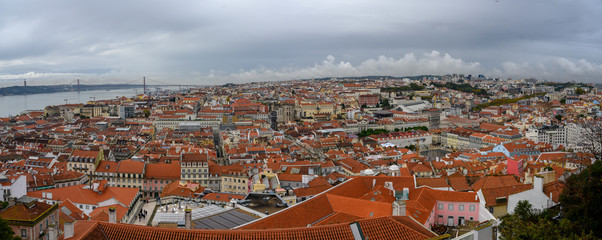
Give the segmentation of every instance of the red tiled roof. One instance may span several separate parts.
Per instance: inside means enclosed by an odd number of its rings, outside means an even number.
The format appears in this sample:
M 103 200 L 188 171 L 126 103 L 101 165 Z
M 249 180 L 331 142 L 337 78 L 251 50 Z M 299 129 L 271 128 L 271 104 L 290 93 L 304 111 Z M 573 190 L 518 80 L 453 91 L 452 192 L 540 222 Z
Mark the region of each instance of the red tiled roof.
M 455 173 L 447 177 L 448 180 L 451 187 L 456 191 L 464 191 L 471 190 L 471 189 L 465 176 L 462 175 L 458 172 Z
M 480 179 L 472 185 L 472 189 L 476 191 L 481 189 L 496 188 L 504 187 L 509 186 L 522 185 L 516 178 L 514 175 L 503 175 L 501 176 L 486 176 Z
M 331 188 L 331 186 L 329 185 L 321 185 L 317 186 L 313 186 L 302 188 L 298 188 L 293 190 L 296 196 L 299 197 L 303 197 L 314 196 Z
M 237 199 L 241 200 L 245 198 L 245 196 L 235 194 L 223 193 L 210 193 L 206 195 L 201 199 L 215 201 L 230 202 L 231 199 Z
M 32 202 L 27 204 L 32 204 L 32 206 L 27 206 L 23 203 L 17 204 L 4 210 L 0 212 L 0 218 L 5 220 L 26 221 L 35 221 L 45 213 L 53 208 L 58 208 L 58 204 L 52 205 L 47 204 L 43 202 L 32 201 Z
M 386 196 L 377 196 L 389 191 L 382 188 L 385 182 L 391 182 L 395 191 L 402 191 L 404 187 L 413 190 L 414 188 L 414 177 L 398 177 L 378 176 L 374 177 L 360 176 L 351 179 L 316 196 L 310 199 L 262 219 L 256 221 L 242 227 L 244 229 L 259 229 L 289 227 L 300 227 L 314 224 L 334 213 L 341 212 L 363 218 L 380 216 L 392 214 L 392 199 Z M 367 206 L 360 208 L 356 206 Z
M 172 196 L 194 197 L 197 193 L 198 194 L 202 193 L 205 189 L 204 187 L 200 186 L 200 184 L 196 183 L 188 183 L 180 181 L 174 181 L 169 184 L 163 188 L 163 190 L 160 195 L 161 197 Z
M 559 203 L 560 194 L 561 194 L 565 187 L 564 183 L 560 181 L 555 181 L 543 185 L 543 191 L 549 198 L 551 194 L 552 199 L 555 203 Z
M 121 203 L 128 206 L 134 199 L 140 190 L 141 189 L 135 188 L 113 187 L 108 187 L 100 194 L 90 189 L 83 187 L 87 187 L 87 185 L 74 185 L 65 187 L 36 191 L 28 192 L 28 196 L 40 199 L 49 199 L 41 197 L 43 192 L 52 193 L 52 200 L 57 201 L 62 201 L 69 200 L 74 203 L 77 203 L 95 205 L 100 202 L 113 198 L 114 198 Z
M 321 176 L 318 177 L 312 180 L 308 183 L 308 185 L 313 187 L 314 186 L 323 186 L 321 185 L 331 186 L 331 185 L 327 180 L 325 177 Z
M 446 188 L 450 187 L 449 183 L 448 185 L 446 179 L 441 177 L 442 178 L 416 178 L 416 181 L 417 187 L 420 186 L 428 186 L 432 188 Z
M 278 179 L 281 181 L 287 181 L 302 182 L 303 175 L 299 174 L 295 174 L 279 173 L 278 175 Z
M 136 161 L 129 159 L 128 160 L 124 160 L 119 162 L 119 166 L 117 172 L 118 173 L 129 173 L 142 174 L 144 170 L 145 163 L 144 162 Z
M 90 219 L 93 220 L 109 222 L 109 208 L 113 206 L 116 210 L 116 218 L 117 222 L 120 222 L 123 217 L 124 217 L 128 210 L 128 208 L 124 207 L 119 204 L 113 204 L 115 205 L 111 205 L 100 207 L 95 208 L 90 214 Z
M 146 169 L 144 178 L 149 179 L 160 179 L 179 180 L 180 178 L 181 165 L 180 165 L 179 161 L 175 161 L 170 163 L 149 163 L 146 165 Z
M 499 204 L 497 202 L 496 204 L 496 199 L 502 197 L 506 197 L 506 198 L 510 195 L 522 192 L 533 188 L 534 187 L 530 184 L 521 184 L 517 185 L 506 186 L 494 188 L 481 189 L 482 192 L 486 202 L 486 206 L 494 206 Z
M 77 156 L 81 157 L 96 158 L 99 152 L 100 151 L 93 151 L 77 150 L 77 149 L 72 152 L 71 157 L 77 157 Z
M 349 223 L 343 223 L 321 226 L 291 228 L 262 230 L 192 230 L 152 227 L 90 221 L 89 222 L 76 224 L 74 237 L 68 240 L 83 239 L 91 240 L 110 239 L 114 240 L 127 239 L 231 239 L 233 240 L 244 239 L 252 240 L 258 239 L 354 239 Z M 432 238 L 438 236 L 422 226 L 410 218 L 405 216 L 393 216 L 377 218 L 358 220 L 357 223 L 366 239 L 409 239 L 414 240 Z

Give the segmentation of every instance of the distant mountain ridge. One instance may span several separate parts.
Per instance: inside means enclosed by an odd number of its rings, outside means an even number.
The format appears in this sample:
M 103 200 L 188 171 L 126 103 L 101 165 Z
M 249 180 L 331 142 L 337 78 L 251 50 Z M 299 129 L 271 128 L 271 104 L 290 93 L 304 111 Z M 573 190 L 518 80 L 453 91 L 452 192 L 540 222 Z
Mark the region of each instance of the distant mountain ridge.
M 22 95 L 31 94 L 65 92 L 78 91 L 78 85 L 40 85 L 38 86 L 15 86 L 0 88 L 0 96 Z M 138 88 L 143 87 L 143 85 L 135 84 L 100 84 L 98 85 L 80 85 L 79 88 L 80 91 L 105 90 L 121 89 L 134 88 Z M 146 86 L 149 87 L 149 85 Z

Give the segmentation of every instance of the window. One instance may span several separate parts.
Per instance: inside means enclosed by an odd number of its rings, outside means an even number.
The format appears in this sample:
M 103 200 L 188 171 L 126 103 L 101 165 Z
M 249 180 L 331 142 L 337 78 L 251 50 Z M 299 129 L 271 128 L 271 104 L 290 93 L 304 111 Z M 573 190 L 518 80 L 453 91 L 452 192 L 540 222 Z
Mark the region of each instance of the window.
M 444 205 L 441 203 L 438 204 L 438 209 L 441 210 L 445 209 L 444 208 Z
M 27 238 L 27 230 L 25 229 L 21 229 L 21 237 L 23 238 Z
M 469 211 L 475 211 L 475 205 L 470 205 L 469 207 Z
M 452 204 L 448 204 L 448 210 L 454 210 L 454 205 Z
M 458 208 L 459 211 L 464 211 L 464 205 L 462 204 L 460 204 Z

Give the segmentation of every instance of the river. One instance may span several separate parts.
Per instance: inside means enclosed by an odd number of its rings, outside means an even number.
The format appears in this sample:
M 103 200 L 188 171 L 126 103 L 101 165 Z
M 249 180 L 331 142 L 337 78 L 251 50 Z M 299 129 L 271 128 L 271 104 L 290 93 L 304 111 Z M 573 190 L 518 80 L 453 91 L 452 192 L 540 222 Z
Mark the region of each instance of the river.
M 143 88 L 132 88 L 128 89 L 100 90 L 75 92 L 62 92 L 42 94 L 17 95 L 11 96 L 0 96 L 0 117 L 8 117 L 17 115 L 27 110 L 43 110 L 46 106 L 79 103 L 85 103 L 89 101 L 113 99 L 123 96 L 130 97 L 143 93 Z M 162 87 L 161 90 L 178 90 L 178 86 L 174 87 Z M 147 91 L 155 91 L 155 88 L 147 88 Z

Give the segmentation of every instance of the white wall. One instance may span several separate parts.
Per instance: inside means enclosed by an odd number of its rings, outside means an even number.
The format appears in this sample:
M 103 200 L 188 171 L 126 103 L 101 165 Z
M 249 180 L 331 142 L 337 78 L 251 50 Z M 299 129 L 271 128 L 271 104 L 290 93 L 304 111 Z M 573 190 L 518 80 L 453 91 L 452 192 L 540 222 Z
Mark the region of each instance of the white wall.
M 11 190 L 11 197 L 19 198 L 20 197 L 27 194 L 27 183 L 26 176 L 24 175 L 20 175 L 12 184 L 10 188 Z
M 533 176 L 533 184 L 534 188 L 529 190 L 514 194 L 508 196 L 507 210 L 509 214 L 513 213 L 519 201 L 526 200 L 533 206 L 533 209 L 542 210 L 547 208 L 553 206 L 552 204 L 554 204 L 550 198 L 543 193 L 543 177 L 539 176 Z
M 552 203 L 549 197 L 544 194 L 544 193 L 540 191 L 536 191 L 537 190 L 533 189 L 525 191 L 515 194 L 508 196 L 507 210 L 509 214 L 513 213 L 519 201 L 526 200 L 532 205 L 534 209 L 542 210 L 548 208 L 548 202 Z

